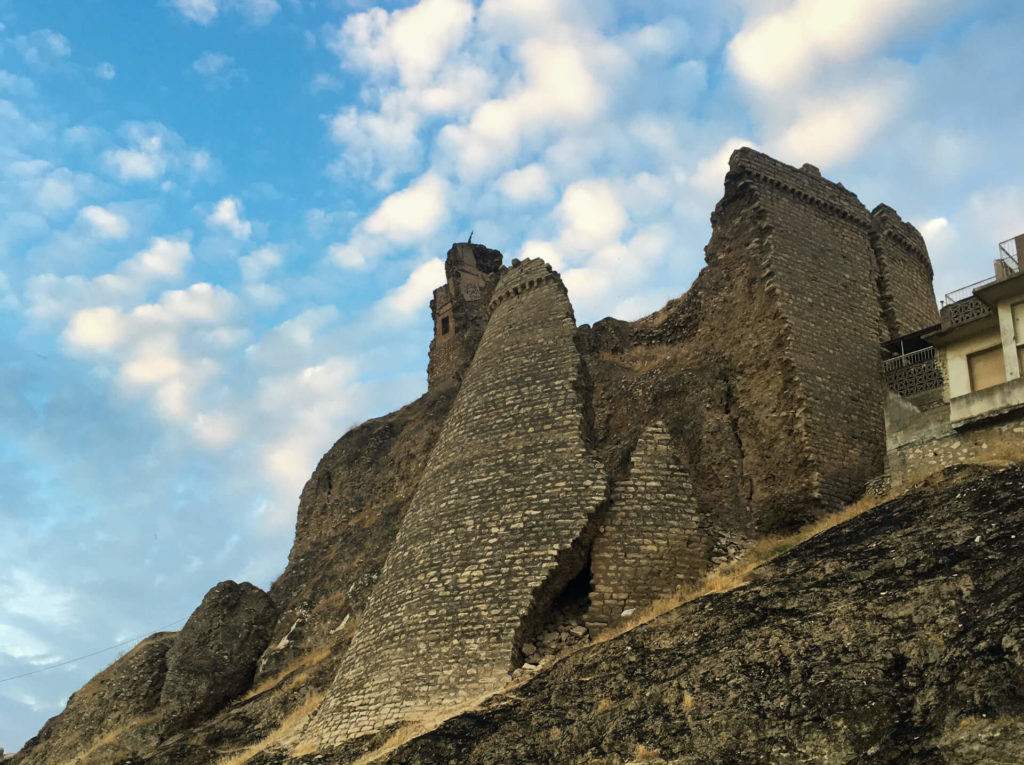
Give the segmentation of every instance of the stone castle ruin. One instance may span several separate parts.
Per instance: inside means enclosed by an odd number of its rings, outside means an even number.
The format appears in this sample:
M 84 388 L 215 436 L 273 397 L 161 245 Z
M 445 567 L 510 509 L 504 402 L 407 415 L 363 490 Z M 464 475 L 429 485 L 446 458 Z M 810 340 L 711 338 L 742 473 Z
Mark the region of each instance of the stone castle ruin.
M 493 691 L 558 647 L 554 634 L 591 635 L 700 576 L 759 536 L 790 531 L 855 499 L 884 468 L 885 444 L 880 344 L 938 322 L 929 258 L 920 234 L 885 204 L 868 211 L 855 195 L 808 165 L 798 169 L 747 148 L 732 155 L 723 197 L 714 210 L 705 266 L 687 293 L 635 323 L 610 319 L 578 327 L 562 278 L 540 259 L 503 264 L 501 253 L 477 244 L 455 243 L 447 255 L 445 284 L 435 290 L 427 394 L 400 410 L 351 429 L 324 456 L 302 493 L 289 565 L 264 597 L 223 586 L 209 597 L 179 634 L 156 636 L 109 669 L 26 747 L 25 765 L 67 762 L 71 745 L 95 727 L 89 696 L 105 699 L 104 716 L 161 722 L 150 738 L 172 749 L 207 718 L 211 730 L 246 730 L 257 707 L 278 720 L 295 710 L 310 684 L 327 692 L 297 740 L 306 751 L 357 746 L 412 720 Z M 233 699 L 247 682 L 251 698 L 235 706 L 207 675 L 231 677 Z M 245 623 L 245 643 L 233 646 L 216 625 Z M 197 665 L 174 645 L 216 645 Z M 137 722 L 130 741 L 144 741 L 148 723 Z
M 757 534 L 789 529 L 861 495 L 867 480 L 882 472 L 884 451 L 879 343 L 936 320 L 931 266 L 920 234 L 884 204 L 869 212 L 853 194 L 807 165 L 797 170 L 746 148 L 733 154 L 724 197 L 714 212 L 706 267 L 688 293 L 653 316 L 631 324 L 610 319 L 578 328 L 561 277 L 539 259 L 501 265 L 501 254 L 477 244 L 455 244 L 447 255 L 447 284 L 434 291 L 428 397 L 446 390 L 453 398 L 336 678 L 304 737 L 318 746 L 332 746 L 469 699 L 506 682 L 571 582 L 585 600 L 584 622 L 592 632 L 694 580 L 733 546 Z

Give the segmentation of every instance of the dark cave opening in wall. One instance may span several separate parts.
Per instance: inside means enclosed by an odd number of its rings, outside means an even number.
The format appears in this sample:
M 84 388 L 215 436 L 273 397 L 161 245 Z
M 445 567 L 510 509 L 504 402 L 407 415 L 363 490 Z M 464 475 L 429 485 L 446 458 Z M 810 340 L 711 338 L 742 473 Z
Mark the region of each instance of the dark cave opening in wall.
M 588 631 L 584 624 L 584 615 L 589 607 L 592 588 L 592 576 L 589 555 L 582 568 L 565 586 L 553 600 L 546 619 L 531 643 L 523 646 L 524 661 L 528 664 L 536 664 L 544 657 L 557 655 L 566 649 L 588 638 Z

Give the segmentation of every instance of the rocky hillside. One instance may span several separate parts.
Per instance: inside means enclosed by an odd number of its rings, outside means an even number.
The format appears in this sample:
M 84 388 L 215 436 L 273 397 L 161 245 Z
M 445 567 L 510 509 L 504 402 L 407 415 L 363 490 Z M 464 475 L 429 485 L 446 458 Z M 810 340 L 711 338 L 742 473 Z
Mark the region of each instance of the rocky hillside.
M 953 467 L 912 492 L 819 535 L 756 570 L 749 583 L 725 594 L 705 596 L 623 635 L 570 656 L 521 687 L 496 697 L 394 750 L 381 761 L 392 763 L 703 763 L 1019 763 L 1024 761 L 1024 544 L 1024 464 L 1005 469 Z M 302 758 L 303 763 L 351 763 L 354 753 Z M 268 754 L 252 763 L 284 763 Z

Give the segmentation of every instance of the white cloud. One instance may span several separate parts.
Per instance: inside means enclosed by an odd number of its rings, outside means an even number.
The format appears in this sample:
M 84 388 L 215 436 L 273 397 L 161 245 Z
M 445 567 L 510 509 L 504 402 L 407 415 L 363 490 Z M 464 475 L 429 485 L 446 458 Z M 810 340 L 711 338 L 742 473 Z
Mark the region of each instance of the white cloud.
M 98 78 L 105 80 L 111 80 L 115 78 L 116 72 L 114 65 L 109 62 L 102 62 L 95 68 L 95 73 Z
M 230 232 L 236 239 L 247 239 L 252 233 L 252 224 L 242 218 L 243 204 L 239 199 L 232 197 L 225 197 L 218 202 L 213 211 L 206 219 L 207 225 L 212 228 L 217 227 L 223 228 Z
M 691 184 L 703 193 L 710 195 L 720 195 L 723 190 L 724 178 L 729 169 L 729 158 L 736 149 L 746 146 L 753 148 L 757 148 L 753 142 L 745 139 L 733 137 L 727 140 L 711 155 L 699 161 L 695 170 L 691 177 Z
M 70 208 L 75 204 L 77 197 L 74 183 L 70 179 L 70 171 L 61 169 L 42 181 L 36 196 L 36 200 L 42 209 L 49 212 Z
M 129 234 L 130 226 L 126 218 L 103 207 L 94 205 L 90 205 L 82 209 L 79 214 L 80 219 L 87 223 L 98 235 L 104 238 L 117 239 L 123 238 Z
M 155 180 L 163 177 L 169 170 L 179 170 L 191 176 L 203 176 L 212 169 L 212 159 L 206 151 L 190 149 L 182 138 L 159 123 L 145 123 L 131 122 L 125 124 L 120 131 L 129 143 L 127 147 L 104 151 L 102 158 L 104 162 L 123 182 Z
M 66 37 L 61 34 L 49 29 L 41 29 L 33 32 L 28 35 L 17 36 L 11 40 L 11 44 L 22 56 L 27 63 L 34 66 L 48 67 L 67 57 L 71 54 L 71 46 Z
M 192 67 L 194 71 L 204 76 L 210 76 L 215 75 L 234 62 L 233 57 L 221 53 L 211 52 L 206 52 L 193 62 Z
M 485 102 L 476 109 L 467 126 L 450 124 L 441 130 L 439 144 L 454 157 L 460 174 L 466 179 L 474 179 L 517 156 L 525 136 L 553 128 L 563 130 L 586 123 L 596 117 L 606 103 L 606 88 L 591 70 L 601 68 L 602 80 L 609 79 L 626 64 L 625 55 L 607 41 L 584 39 L 575 41 L 535 39 L 526 40 L 516 51 L 522 68 L 522 84 L 513 80 L 507 96 Z
M 125 337 L 124 316 L 118 309 L 107 306 L 80 310 L 72 316 L 63 334 L 64 338 L 74 347 L 85 351 L 104 352 L 112 350 L 120 344 Z
M 403 284 L 391 291 L 375 305 L 375 313 L 385 322 L 398 324 L 405 323 L 422 313 L 428 304 L 434 289 L 445 283 L 444 263 L 441 259 L 435 258 L 416 267 Z
M 275 247 L 267 246 L 239 259 L 239 266 L 245 283 L 244 290 L 246 295 L 258 305 L 272 307 L 284 303 L 285 296 L 281 290 L 264 282 L 266 277 L 282 263 L 283 259 L 279 250 Z
M 0 654 L 15 659 L 24 659 L 36 666 L 58 661 L 61 657 L 53 655 L 51 646 L 45 641 L 39 638 L 22 628 L 6 624 L 0 624 Z
M 65 319 L 83 308 L 112 305 L 125 306 L 137 300 L 154 284 L 180 278 L 193 257 L 188 242 L 163 238 L 153 238 L 148 248 L 121 262 L 113 272 L 90 279 L 76 275 L 60 277 L 53 274 L 38 274 L 29 280 L 26 290 L 29 316 L 42 320 Z
M 229 88 L 235 80 L 244 80 L 246 76 L 245 71 L 236 65 L 233 57 L 222 53 L 207 51 L 192 63 L 192 69 L 202 77 L 207 87 L 211 89 L 224 88 Z
M 434 232 L 448 216 L 447 199 L 449 188 L 447 181 L 437 173 L 429 172 L 419 178 L 407 188 L 388 196 L 362 225 L 368 233 L 382 236 L 397 243 L 410 244 Z
M 459 47 L 473 19 L 473 5 L 465 0 L 421 0 L 416 5 L 390 13 L 378 8 L 350 16 L 329 45 L 338 56 L 350 66 L 379 74 L 385 74 L 397 69 L 401 82 L 407 86 L 421 86 L 431 79 L 451 51 Z
M 729 64 L 741 79 L 756 89 L 773 92 L 793 87 L 814 76 L 823 63 L 853 61 L 881 47 L 895 33 L 905 31 L 917 14 L 935 15 L 933 4 L 920 0 L 795 0 L 779 10 L 752 17 L 729 44 L 727 52 Z
M 49 623 L 67 627 L 76 621 L 71 607 L 74 601 L 74 594 L 67 590 L 54 587 L 33 573 L 22 568 L 14 568 L 0 579 L 0 602 L 7 613 L 28 617 L 42 623 Z
M 5 310 L 16 310 L 20 308 L 20 301 L 12 289 L 8 278 L 4 272 L 0 271 L 0 309 Z
M 181 13 L 191 20 L 203 25 L 207 25 L 214 21 L 222 11 L 232 9 L 246 16 L 249 21 L 255 24 L 265 24 L 280 10 L 280 6 L 276 0 L 174 0 L 174 4 Z
M 357 177 L 370 177 L 378 166 L 384 171 L 376 185 L 380 188 L 390 188 L 396 174 L 414 170 L 420 162 L 423 153 L 418 134 L 420 126 L 420 116 L 416 111 L 395 102 L 393 108 L 386 106 L 379 112 L 366 112 L 350 107 L 337 113 L 331 122 L 332 139 L 345 146 L 343 159 L 348 170 Z
M 797 163 L 810 162 L 824 167 L 843 162 L 857 155 L 872 137 L 898 116 L 906 88 L 900 80 L 893 79 L 887 82 L 875 83 L 849 91 L 806 99 L 801 105 L 799 118 L 778 137 L 771 142 L 770 151 L 789 161 Z
M 281 265 L 283 259 L 279 249 L 271 246 L 266 246 L 255 251 L 249 255 L 239 258 L 239 265 L 245 282 L 258 282 L 263 281 L 269 272 Z
M 549 198 L 552 192 L 549 176 L 544 166 L 535 163 L 519 169 L 507 172 L 498 179 L 497 187 L 504 195 L 513 201 L 523 203 L 543 200 Z
M 550 265 L 556 270 L 560 271 L 564 267 L 565 261 L 563 256 L 555 246 L 551 242 L 536 240 L 528 240 L 521 249 L 519 257 L 524 260 L 528 258 L 538 258 Z
M 218 14 L 219 10 L 217 0 L 174 0 L 175 5 L 181 13 L 192 20 L 202 24 L 209 24 Z
M 628 222 L 628 217 L 625 210 L 618 200 L 610 183 L 603 179 L 588 179 L 571 184 L 565 191 L 556 212 L 564 223 L 560 241 L 564 247 L 580 251 L 591 250 L 618 239 Z

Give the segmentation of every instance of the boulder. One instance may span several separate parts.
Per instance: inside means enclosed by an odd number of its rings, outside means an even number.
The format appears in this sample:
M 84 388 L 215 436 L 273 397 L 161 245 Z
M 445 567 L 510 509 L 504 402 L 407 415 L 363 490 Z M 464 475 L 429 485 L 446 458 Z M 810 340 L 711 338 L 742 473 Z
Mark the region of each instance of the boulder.
M 277 615 L 277 610 L 267 593 L 252 584 L 224 581 L 212 588 L 186 623 L 167 655 L 167 672 L 160 698 L 164 734 L 173 733 L 215 713 L 228 701 L 249 688 L 260 656 L 267 646 Z

